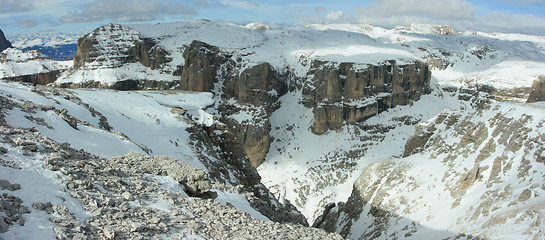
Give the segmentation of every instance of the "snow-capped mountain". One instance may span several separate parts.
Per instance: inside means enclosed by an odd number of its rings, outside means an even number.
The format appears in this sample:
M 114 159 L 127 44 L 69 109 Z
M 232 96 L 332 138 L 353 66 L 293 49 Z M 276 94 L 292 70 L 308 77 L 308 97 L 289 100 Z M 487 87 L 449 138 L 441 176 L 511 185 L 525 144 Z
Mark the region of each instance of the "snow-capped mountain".
M 20 49 L 23 51 L 36 50 L 48 56 L 54 60 L 61 61 L 72 60 L 73 56 L 77 49 L 77 40 L 81 37 L 82 33 L 67 33 L 47 32 L 42 33 L 32 34 L 17 34 L 9 37 L 13 44 L 13 47 Z
M 179 175 L 152 171 L 141 161 L 159 161 L 154 156 L 167 155 L 207 172 L 194 180 L 178 180 L 186 190 L 208 181 L 213 186 L 200 191 L 224 204 L 228 203 L 259 219 L 302 224 L 306 222 L 348 238 L 420 238 L 428 235 L 443 238 L 496 238 L 543 237 L 538 229 L 543 213 L 539 208 L 543 182 L 540 177 L 543 110 L 542 76 L 545 72 L 545 38 L 538 36 L 457 31 L 446 26 L 416 25 L 387 29 L 366 25 L 341 24 L 282 27 L 255 23 L 242 26 L 229 23 L 200 20 L 195 22 L 148 25 L 105 25 L 82 37 L 73 61 L 55 82 L 32 93 L 26 87 L 13 83 L 3 83 L 2 95 L 10 105 L 3 110 L 6 126 L 35 131 L 54 142 L 70 142 L 72 147 L 96 155 L 96 162 L 109 160 L 122 167 L 128 161 L 139 167 L 118 173 L 119 178 L 158 182 L 163 174 L 174 177 Z M 125 202 L 161 211 L 157 194 L 145 199 L 136 189 L 128 187 Z M 196 227 L 195 234 L 207 237 L 219 237 L 210 233 L 215 217 L 196 214 L 206 230 Z M 74 198 L 83 203 L 83 211 L 70 209 L 74 214 L 95 211 L 84 188 L 82 194 Z M 139 91 L 85 90 L 65 90 L 57 87 L 107 88 Z M 109 197 L 123 199 L 122 192 L 95 187 L 103 194 L 109 192 Z M 8 156 L 16 156 L 16 146 L 24 150 L 24 145 L 5 145 Z M 171 230 L 180 236 L 189 236 L 188 229 Z M 12 190 L 24 202 L 36 202 Z M 129 227 L 116 229 L 121 235 L 131 231 Z M 12 157 L 17 164 L 23 164 L 25 157 Z M 67 165 L 61 177 L 73 174 Z M 134 151 L 151 156 L 124 155 Z M 112 232 L 107 231 L 94 236 L 111 236 Z M 525 103 L 529 96 L 539 103 Z M 138 177 L 141 172 L 150 175 L 145 179 Z M 172 203 L 167 208 L 178 209 L 179 205 Z M 92 223 L 83 218 L 79 222 L 85 225 Z M 48 164 L 52 171 L 57 171 L 54 164 Z M 4 63 L 5 69 L 14 68 Z M 231 196 L 230 201 L 220 199 Z

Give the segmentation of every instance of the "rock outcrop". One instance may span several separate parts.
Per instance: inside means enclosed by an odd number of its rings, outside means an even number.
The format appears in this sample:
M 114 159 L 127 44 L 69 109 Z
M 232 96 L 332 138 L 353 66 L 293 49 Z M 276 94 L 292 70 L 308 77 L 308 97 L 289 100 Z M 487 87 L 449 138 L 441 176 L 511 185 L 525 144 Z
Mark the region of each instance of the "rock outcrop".
M 264 161 L 270 145 L 271 140 L 269 136 L 270 126 L 268 118 L 279 105 L 278 100 L 287 90 L 285 77 L 272 68 L 269 63 L 261 63 L 247 68 L 239 74 L 236 64 L 228 54 L 224 54 L 216 47 L 200 41 L 193 41 L 185 50 L 183 55 L 185 63 L 181 70 L 180 90 L 213 92 L 215 83 L 220 85 L 221 92 L 216 92 L 224 101 L 220 103 L 220 109 L 222 113 L 221 121 L 227 124 L 229 129 L 235 134 L 234 140 L 238 142 L 243 146 L 244 152 L 254 167 L 258 166 Z M 231 117 L 241 111 L 249 111 L 258 116 L 241 123 Z M 234 105 L 230 100 L 234 100 Z
M 53 71 L 41 73 L 32 74 L 28 75 L 22 75 L 11 77 L 7 77 L 3 78 L 4 80 L 11 81 L 16 81 L 30 83 L 35 83 L 41 85 L 46 85 L 55 82 L 59 76 L 61 74 L 62 70 L 53 70 Z
M 66 67 L 59 64 L 51 59 L 47 56 L 35 50 L 23 52 L 19 49 L 11 48 L 0 53 L 0 65 L 5 65 L 10 67 L 2 68 L 0 70 L 0 79 L 11 81 L 17 81 L 45 85 L 56 81 L 59 75 L 64 71 Z
M 219 56 L 219 49 L 215 47 L 200 41 L 193 41 L 188 48 L 186 48 L 183 55 L 185 63 L 181 71 L 181 79 L 179 89 L 188 91 L 209 92 L 213 89 L 214 82 L 217 82 L 216 75 L 221 64 L 226 62 L 225 58 Z
M 1 52 L 6 49 L 8 48 L 12 48 L 11 42 L 6 39 L 4 34 L 2 30 L 0 30 L 0 52 Z
M 105 68 L 115 68 L 127 63 L 134 63 L 138 62 L 149 68 L 154 69 L 160 68 L 165 64 L 171 61 L 166 52 L 163 48 L 159 46 L 155 40 L 143 37 L 136 31 L 128 27 L 117 24 L 110 24 L 101 27 L 79 39 L 78 42 L 78 49 L 73 58 L 75 68 L 80 68 L 84 67 L 88 69 Z
M 304 94 L 308 98 L 307 105 L 314 108 L 314 124 L 312 129 L 315 134 L 323 134 L 330 130 L 336 130 L 343 126 L 344 122 L 352 124 L 363 121 L 387 109 L 400 105 L 408 105 L 412 101 L 418 100 L 422 94 L 430 93 L 429 85 L 431 77 L 431 72 L 427 64 L 422 62 L 417 62 L 413 64 L 397 65 L 395 61 L 389 61 L 381 65 L 374 65 L 358 66 L 354 63 L 347 63 L 335 64 L 316 60 L 312 64 L 312 68 L 308 74 L 312 77 L 304 90 Z
M 545 76 L 540 76 L 536 81 L 535 79 L 532 85 L 530 94 L 527 100 L 527 103 L 532 103 L 540 101 L 545 101 Z

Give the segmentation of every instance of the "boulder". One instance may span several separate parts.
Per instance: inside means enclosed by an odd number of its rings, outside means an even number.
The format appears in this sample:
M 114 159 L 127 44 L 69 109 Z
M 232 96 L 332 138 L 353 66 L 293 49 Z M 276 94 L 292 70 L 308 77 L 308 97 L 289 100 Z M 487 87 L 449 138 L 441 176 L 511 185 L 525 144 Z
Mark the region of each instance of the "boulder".
M 532 103 L 540 101 L 545 101 L 545 76 L 541 76 L 536 80 L 534 80 L 534 81 L 531 88 L 531 92 L 527 100 L 527 103 Z

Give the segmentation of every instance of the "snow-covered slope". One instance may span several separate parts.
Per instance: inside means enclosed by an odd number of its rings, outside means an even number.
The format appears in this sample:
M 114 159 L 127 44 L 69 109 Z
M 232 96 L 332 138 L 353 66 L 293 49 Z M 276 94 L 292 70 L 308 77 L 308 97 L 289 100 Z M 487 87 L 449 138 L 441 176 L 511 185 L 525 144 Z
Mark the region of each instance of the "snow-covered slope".
M 43 54 L 37 51 L 30 51 L 24 52 L 15 48 L 8 48 L 0 53 L 0 79 L 10 77 L 15 77 L 25 75 L 30 75 L 68 69 L 72 65 L 72 61 L 56 61 L 52 60 Z
M 545 171 L 543 142 L 545 135 L 545 109 L 543 104 L 506 103 L 493 103 L 485 109 L 470 109 L 463 111 L 447 110 L 417 126 L 417 131 L 407 144 L 406 152 L 409 156 L 402 158 L 388 158 L 368 166 L 354 183 L 354 189 L 349 200 L 329 210 L 321 225 L 341 233 L 350 238 L 386 239 L 397 238 L 418 239 L 427 238 L 468 237 L 486 239 L 539 239 L 545 236 L 541 228 L 545 214 L 542 207 L 545 203 L 543 198 L 545 182 L 543 176 Z
M 76 149 L 81 149 L 82 162 L 89 158 L 106 163 L 108 158 L 134 152 L 152 156 L 165 155 L 201 170 L 210 183 L 204 185 L 197 183 L 197 193 L 191 189 L 190 193 L 204 199 L 218 193 L 217 201 L 222 204 L 233 205 L 259 219 L 269 219 L 279 222 L 305 224 L 304 218 L 288 204 L 280 204 L 259 181 L 259 177 L 246 158 L 239 159 L 228 154 L 237 148 L 227 149 L 217 143 L 230 136 L 221 130 L 223 125 L 204 109 L 214 104 L 211 93 L 195 93 L 163 91 L 120 92 L 109 90 L 66 90 L 40 86 L 37 91 L 31 91 L 31 87 L 15 83 L 0 82 L 0 92 L 2 99 L 2 124 L 19 129 L 21 133 L 36 132 L 48 138 L 47 143 L 69 148 L 68 157 Z M 50 188 L 63 187 L 67 182 L 60 183 L 54 179 L 55 173 L 45 170 L 40 170 L 45 160 L 52 157 L 41 152 L 51 151 L 49 146 L 42 147 L 36 138 L 21 142 L 16 141 L 14 146 L 6 145 L 8 162 L 26 166 L 25 171 L 33 172 L 32 168 L 37 168 L 34 173 L 39 178 L 50 178 Z M 7 165 L 0 168 L 10 173 L 2 174 L 2 180 L 6 180 L 11 184 L 19 184 L 24 191 L 16 192 L 5 190 L 1 191 L 21 198 L 29 209 L 35 203 L 51 202 L 56 205 L 65 206 L 65 204 L 49 197 L 61 194 L 54 191 L 48 195 L 39 198 L 28 196 L 32 191 L 22 174 L 20 178 L 9 177 L 22 172 L 8 169 Z M 157 206 L 168 213 L 169 203 L 165 205 L 160 196 L 155 196 L 148 200 L 143 195 L 144 202 L 150 201 L 150 207 Z M 135 163 L 141 161 L 141 157 L 128 156 L 114 161 L 124 164 L 134 165 L 131 171 L 137 170 Z M 71 172 L 76 166 L 52 167 L 54 171 L 63 170 L 63 174 L 81 177 L 80 172 Z M 162 175 L 172 171 L 170 167 L 165 170 L 156 171 L 155 175 Z M 119 174 L 131 181 L 131 174 L 143 174 L 134 172 Z M 9 231 L 7 237 L 25 230 L 16 228 L 13 232 Z M 82 210 L 74 209 L 69 206 L 71 214 L 78 214 Z M 11 143 L 8 129 L 4 139 L 7 143 Z M 78 195 L 77 199 L 86 205 L 88 200 Z M 31 158 L 17 156 L 35 156 L 34 162 L 29 162 Z M 181 182 L 187 185 L 187 180 L 177 179 L 175 183 Z M 219 236 L 203 232 L 199 232 L 205 236 Z M 47 235 L 53 234 L 51 227 L 48 231 Z M 28 226 L 41 223 L 33 221 Z M 129 194 L 141 194 L 132 190 Z M 208 192 L 211 183 L 213 192 Z M 167 180 L 155 179 L 160 183 Z M 17 146 L 28 152 L 18 150 Z M 47 165 L 55 162 L 45 161 Z M 124 163 L 124 159 L 133 163 Z M 30 209 L 31 214 L 37 212 Z M 77 219 L 81 222 L 87 219 Z M 69 186 L 69 190 L 76 191 Z

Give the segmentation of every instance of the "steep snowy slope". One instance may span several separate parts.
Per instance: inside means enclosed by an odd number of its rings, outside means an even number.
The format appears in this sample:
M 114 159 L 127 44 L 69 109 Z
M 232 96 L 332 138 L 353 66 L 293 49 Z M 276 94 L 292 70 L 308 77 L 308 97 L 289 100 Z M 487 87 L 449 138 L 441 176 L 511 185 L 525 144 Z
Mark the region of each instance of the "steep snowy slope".
M 350 238 L 382 239 L 401 238 L 413 239 L 470 236 L 485 239 L 541 239 L 545 234 L 542 229 L 545 214 L 543 210 L 544 178 L 545 167 L 543 163 L 544 155 L 543 143 L 544 137 L 545 111 L 544 104 L 494 103 L 483 109 L 470 109 L 463 111 L 446 111 L 418 125 L 416 133 L 407 143 L 404 158 L 388 158 L 368 166 L 354 183 L 354 188 L 348 201 L 330 209 L 319 225 L 342 234 Z

